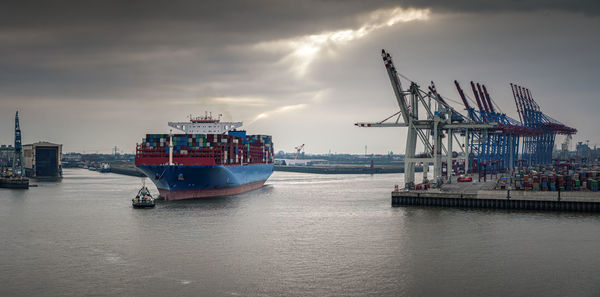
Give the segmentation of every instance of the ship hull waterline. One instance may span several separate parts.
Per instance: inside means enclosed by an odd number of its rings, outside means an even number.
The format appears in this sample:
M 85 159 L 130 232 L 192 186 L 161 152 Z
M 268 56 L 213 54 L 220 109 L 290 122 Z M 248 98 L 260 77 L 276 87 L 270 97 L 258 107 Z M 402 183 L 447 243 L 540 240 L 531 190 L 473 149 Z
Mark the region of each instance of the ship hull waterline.
M 261 188 L 272 173 L 273 169 L 273 164 L 253 164 L 241 166 L 225 166 L 221 165 L 209 166 L 188 166 L 148 165 L 136 165 L 140 170 L 153 181 L 159 192 L 159 197 L 168 200 L 178 200 L 204 198 L 238 195 L 243 193 Z
M 202 189 L 180 190 L 170 190 L 162 189 L 158 188 L 159 196 L 166 200 L 181 200 L 190 199 L 209 198 L 216 197 L 231 196 L 241 194 L 250 191 L 258 189 L 264 186 L 265 180 L 243 185 L 219 189 Z

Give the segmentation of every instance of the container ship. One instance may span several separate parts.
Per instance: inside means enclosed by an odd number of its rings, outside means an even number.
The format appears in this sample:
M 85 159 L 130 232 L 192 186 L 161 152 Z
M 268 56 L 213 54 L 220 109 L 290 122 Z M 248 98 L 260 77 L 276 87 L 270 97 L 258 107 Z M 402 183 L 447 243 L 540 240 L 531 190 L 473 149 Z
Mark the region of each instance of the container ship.
M 191 118 L 189 122 L 169 122 L 168 126 L 184 132 L 183 134 L 148 134 L 136 148 L 135 166 L 139 169 L 155 183 L 161 197 L 166 200 L 176 200 L 235 195 L 262 187 L 273 171 L 273 146 L 271 136 L 263 135 L 247 135 L 245 131 L 236 129 L 242 126 L 242 122 L 221 122 L 220 118 L 216 119 L 207 114 L 201 117 Z

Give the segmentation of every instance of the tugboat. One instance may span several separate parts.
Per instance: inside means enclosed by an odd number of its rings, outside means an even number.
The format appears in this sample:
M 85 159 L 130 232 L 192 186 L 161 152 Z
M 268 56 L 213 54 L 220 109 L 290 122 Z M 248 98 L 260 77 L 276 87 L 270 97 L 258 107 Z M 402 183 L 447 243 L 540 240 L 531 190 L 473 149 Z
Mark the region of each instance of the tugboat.
M 132 204 L 133 208 L 151 208 L 155 207 L 155 201 L 153 197 L 151 196 L 150 192 L 145 185 L 138 191 L 138 193 L 134 199 L 132 199 Z

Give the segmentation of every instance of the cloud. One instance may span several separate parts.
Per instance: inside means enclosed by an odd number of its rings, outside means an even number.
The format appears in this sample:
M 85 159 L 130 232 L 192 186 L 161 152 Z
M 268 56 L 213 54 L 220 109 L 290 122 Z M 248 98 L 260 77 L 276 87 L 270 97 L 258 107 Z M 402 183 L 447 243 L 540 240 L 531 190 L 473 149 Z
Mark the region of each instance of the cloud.
M 262 98 L 237 97 L 218 97 L 212 99 L 214 102 L 221 103 L 235 104 L 237 106 L 263 106 L 267 104 L 268 102 L 266 99 Z
M 141 134 L 163 131 L 166 121 L 183 120 L 189 114 L 202 113 L 206 110 L 224 114 L 227 119 L 251 122 L 255 133 L 271 133 L 283 147 L 302 139 L 315 151 L 331 148 L 335 151 L 361 151 L 367 141 L 371 150 L 385 151 L 390 139 L 401 139 L 401 131 L 356 131 L 351 124 L 359 120 L 377 120 L 396 107 L 379 55 L 381 47 L 390 50 L 403 73 L 422 82 L 436 81 L 443 93 L 456 98 L 455 90 L 445 87 L 444 83 L 456 79 L 467 80 L 482 77 L 500 103 L 504 84 L 512 80 L 527 85 L 544 99 L 542 105 L 561 122 L 582 117 L 570 111 L 550 110 L 553 105 L 570 109 L 551 97 L 572 98 L 564 89 L 578 89 L 577 102 L 592 107 L 599 66 L 596 57 L 600 42 L 594 29 L 598 27 L 598 17 L 582 17 L 598 15 L 598 1 L 414 1 L 400 0 L 302 1 L 274 0 L 236 1 L 20 1 L 4 1 L 0 15 L 0 117 L 10 122 L 0 126 L 0 141 L 12 142 L 10 121 L 15 109 L 23 110 L 24 137 L 33 141 L 50 139 L 81 150 L 105 146 L 108 153 L 115 144 L 130 149 Z M 513 106 L 502 106 L 504 110 L 513 110 Z
M 281 61 L 285 64 L 290 63 L 293 71 L 296 75 L 301 76 L 305 75 L 309 66 L 320 53 L 325 49 L 329 49 L 329 53 L 335 54 L 334 48 L 345 45 L 350 42 L 364 37 L 374 31 L 386 27 L 392 26 L 400 22 L 423 21 L 429 19 L 430 9 L 405 9 L 401 7 L 396 7 L 388 9 L 379 9 L 367 14 L 357 28 L 348 28 L 335 31 L 329 31 L 311 35 L 297 36 L 292 38 L 280 40 L 261 42 L 255 45 L 255 48 L 269 52 L 288 52 Z
M 278 108 L 258 114 L 256 117 L 247 123 L 248 126 L 252 124 L 261 119 L 263 119 L 273 115 L 276 114 L 284 113 L 304 108 L 308 105 L 304 104 L 296 104 L 294 105 L 290 105 L 282 106 Z
M 600 2 L 593 0 L 578 0 L 574 1 L 566 0 L 551 0 L 547 1 L 535 0 L 519 0 L 501 1 L 487 0 L 483 1 L 473 0 L 460 0 L 454 1 L 432 0 L 416 0 L 414 1 L 407 1 L 403 4 L 410 6 L 414 5 L 418 7 L 430 7 L 434 10 L 448 12 L 522 12 L 548 11 L 571 12 L 589 15 L 598 15 L 600 12 Z
M 402 21 L 425 18 L 438 11 L 475 12 L 547 10 L 562 10 L 593 14 L 598 11 L 599 1 L 451 1 L 400 1 L 384 0 L 362 1 L 270 1 L 266 0 L 246 1 L 146 1 L 140 2 L 104 1 L 59 1 L 6 1 L 0 11 L 0 102 L 13 98 L 46 97 L 70 98 L 74 100 L 98 100 L 108 98 L 159 100 L 201 97 L 217 97 L 259 95 L 266 86 L 251 82 L 253 73 L 273 72 L 280 76 L 289 71 L 296 74 L 304 74 L 317 57 L 332 55 L 339 48 L 373 34 L 381 28 Z M 274 92 L 283 91 L 290 86 L 271 86 Z M 251 50 L 256 44 L 272 49 L 260 51 Z M 241 84 L 241 88 L 235 90 L 229 86 Z

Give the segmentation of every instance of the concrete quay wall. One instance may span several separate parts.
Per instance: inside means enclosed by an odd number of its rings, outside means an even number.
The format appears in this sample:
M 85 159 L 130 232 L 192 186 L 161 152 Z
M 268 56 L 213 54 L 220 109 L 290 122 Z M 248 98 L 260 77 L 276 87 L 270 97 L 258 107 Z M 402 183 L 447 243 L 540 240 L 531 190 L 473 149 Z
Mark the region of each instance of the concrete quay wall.
M 465 208 L 519 209 L 526 210 L 555 211 L 571 211 L 600 212 L 600 194 L 597 192 L 560 192 L 560 198 L 558 192 L 542 192 L 495 190 L 480 190 L 475 193 L 444 192 L 428 191 L 398 191 L 392 192 L 392 206 L 403 206 L 407 205 L 452 207 Z

